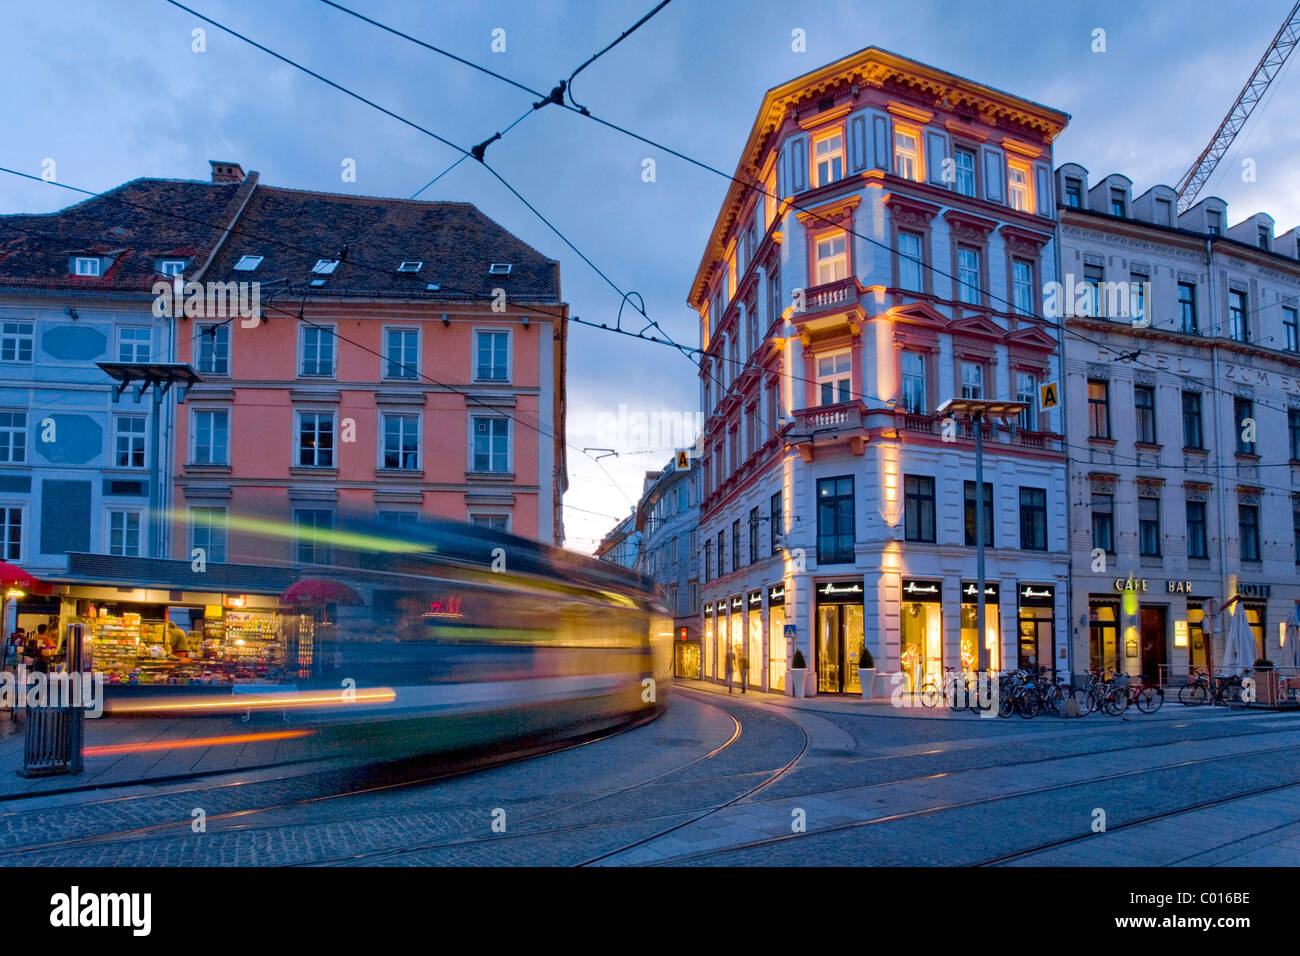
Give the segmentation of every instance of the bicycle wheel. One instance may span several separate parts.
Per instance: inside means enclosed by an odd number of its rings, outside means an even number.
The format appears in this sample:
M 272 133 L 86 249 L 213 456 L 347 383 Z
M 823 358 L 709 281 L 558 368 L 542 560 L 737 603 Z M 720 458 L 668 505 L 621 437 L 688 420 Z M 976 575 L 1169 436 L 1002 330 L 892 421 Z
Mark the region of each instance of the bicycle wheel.
M 1016 696 L 1015 703 L 1016 714 L 1025 719 L 1031 719 L 1041 712 L 1043 704 L 1041 696 L 1034 687 L 1026 687 Z
M 1075 700 L 1079 708 L 1079 713 L 1081 717 L 1092 713 L 1095 708 L 1095 701 L 1090 691 L 1085 688 L 1077 688 L 1070 692 L 1070 696 Z
M 927 681 L 922 687 L 919 695 L 921 704 L 927 708 L 935 708 L 941 698 L 940 688 L 932 681 Z
M 1015 711 L 1017 691 L 1005 690 L 999 694 L 997 702 L 998 714 L 999 717 L 1007 718 Z
M 945 689 L 945 694 L 947 706 L 954 711 L 964 710 L 969 697 L 969 688 L 961 681 L 955 679 L 949 681 Z
M 1045 709 L 1049 709 L 1055 714 L 1059 715 L 1065 702 L 1071 698 L 1071 690 L 1068 684 L 1060 683 L 1050 688 L 1045 698 Z
M 1191 682 L 1180 688 L 1178 695 L 1179 702 L 1185 706 L 1200 705 L 1207 703 L 1209 695 L 1206 686 L 1199 682 Z
M 1105 695 L 1104 702 L 1105 712 L 1112 716 L 1119 716 L 1127 709 L 1129 702 L 1129 696 L 1126 688 L 1114 688 Z
M 1148 714 L 1153 713 L 1160 709 L 1164 701 L 1164 694 L 1162 689 L 1153 687 L 1145 687 L 1137 695 L 1135 702 L 1139 711 Z

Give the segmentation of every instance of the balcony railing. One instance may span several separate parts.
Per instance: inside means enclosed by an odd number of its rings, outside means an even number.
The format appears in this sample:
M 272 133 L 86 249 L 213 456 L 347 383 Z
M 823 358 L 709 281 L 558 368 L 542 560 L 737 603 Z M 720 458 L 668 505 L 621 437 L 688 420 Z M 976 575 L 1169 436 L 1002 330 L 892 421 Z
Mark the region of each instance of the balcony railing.
M 1061 450 L 1061 436 L 1054 433 L 1033 431 L 1021 428 L 1017 425 L 1006 426 L 995 422 L 985 422 L 982 427 L 985 441 L 1028 449 L 1057 451 Z M 942 434 L 942 416 L 904 412 L 902 416 L 901 430 L 908 432 L 930 435 Z M 966 422 L 958 422 L 956 432 L 957 439 L 974 441 L 974 427 Z
M 795 313 L 796 321 L 800 318 L 811 314 L 855 307 L 859 304 L 863 290 L 856 277 L 850 276 L 843 279 L 805 289 L 805 308 L 803 314 Z

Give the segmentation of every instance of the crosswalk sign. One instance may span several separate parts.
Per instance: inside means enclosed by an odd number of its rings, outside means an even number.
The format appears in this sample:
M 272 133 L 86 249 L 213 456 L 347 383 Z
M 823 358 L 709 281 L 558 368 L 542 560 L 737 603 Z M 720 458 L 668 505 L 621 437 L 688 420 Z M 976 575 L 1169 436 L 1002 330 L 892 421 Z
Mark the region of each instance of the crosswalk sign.
M 1057 406 L 1059 404 L 1058 385 L 1054 382 L 1040 385 L 1040 408 L 1044 411 Z

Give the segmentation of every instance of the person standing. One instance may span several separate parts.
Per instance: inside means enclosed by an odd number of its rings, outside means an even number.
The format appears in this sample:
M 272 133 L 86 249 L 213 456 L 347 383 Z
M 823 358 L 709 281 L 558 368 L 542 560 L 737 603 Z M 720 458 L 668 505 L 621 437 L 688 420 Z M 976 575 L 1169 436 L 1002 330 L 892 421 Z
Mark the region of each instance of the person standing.
M 734 665 L 736 659 L 734 649 L 729 645 L 727 651 L 725 659 L 724 673 L 729 695 L 732 693 Z
M 742 645 L 738 659 L 739 676 L 740 690 L 742 694 L 746 694 L 749 662 L 746 652 Z

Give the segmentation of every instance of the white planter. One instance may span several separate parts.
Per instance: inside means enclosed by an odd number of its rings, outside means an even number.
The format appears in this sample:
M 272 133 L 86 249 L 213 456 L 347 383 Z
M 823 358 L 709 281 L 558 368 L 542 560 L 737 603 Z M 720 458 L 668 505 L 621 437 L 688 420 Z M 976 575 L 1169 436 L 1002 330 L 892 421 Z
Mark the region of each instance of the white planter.
M 791 668 L 790 672 L 793 694 L 797 698 L 804 698 L 806 693 L 806 676 L 808 672 L 808 668 Z
M 864 669 L 860 668 L 859 671 L 862 698 L 866 701 L 874 698 L 874 681 L 876 672 L 876 668 L 870 668 Z

